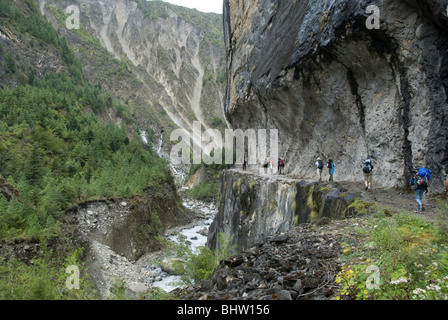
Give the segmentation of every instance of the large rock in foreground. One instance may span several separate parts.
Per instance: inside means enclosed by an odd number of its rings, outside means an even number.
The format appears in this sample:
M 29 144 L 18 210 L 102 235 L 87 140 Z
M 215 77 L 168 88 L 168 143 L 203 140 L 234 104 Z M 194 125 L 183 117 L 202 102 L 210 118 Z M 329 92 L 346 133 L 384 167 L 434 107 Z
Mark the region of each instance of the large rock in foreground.
M 364 225 L 366 220 L 358 219 L 349 219 L 342 221 L 334 221 L 327 225 L 317 226 L 310 224 L 303 224 L 293 228 L 287 232 L 274 235 L 262 242 L 255 244 L 243 252 L 221 262 L 209 279 L 205 280 L 199 285 L 182 290 L 182 299 L 189 300 L 330 300 L 335 299 L 337 292 L 336 276 L 341 269 L 343 263 L 339 258 L 343 252 L 341 243 L 349 241 L 351 248 L 357 248 L 364 242 L 354 230 Z

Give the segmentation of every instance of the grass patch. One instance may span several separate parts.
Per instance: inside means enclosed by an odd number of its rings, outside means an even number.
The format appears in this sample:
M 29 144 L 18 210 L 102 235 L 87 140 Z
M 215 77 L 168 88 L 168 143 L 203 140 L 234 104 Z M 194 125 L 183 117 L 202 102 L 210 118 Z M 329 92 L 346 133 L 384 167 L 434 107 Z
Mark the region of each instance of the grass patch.
M 325 194 L 326 194 L 330 193 L 332 189 L 331 188 L 326 186 L 322 186 L 320 189 L 321 192 Z
M 207 181 L 199 184 L 195 186 L 191 189 L 186 192 L 189 197 L 199 200 L 204 201 L 213 201 L 216 197 L 219 192 L 219 185 L 217 181 Z
M 65 254 L 56 253 L 44 248 L 42 255 L 34 259 L 29 263 L 14 259 L 6 261 L 4 257 L 0 257 L 0 300 L 92 300 L 100 298 L 89 279 L 83 263 L 80 260 L 80 250 L 74 250 Z M 66 272 L 68 266 L 78 266 L 80 271 L 79 288 L 67 288 L 67 280 L 72 275 Z
M 348 210 L 352 210 L 357 213 L 355 214 L 365 215 L 369 213 L 372 213 L 373 211 L 378 209 L 376 204 L 360 200 L 356 198 L 355 199 L 347 208 Z
M 369 218 L 369 226 L 364 230 L 357 231 L 365 240 L 365 247 L 358 252 L 345 252 L 348 262 L 337 276 L 337 282 L 340 286 L 339 299 L 347 298 L 361 300 L 369 299 L 388 300 L 432 300 L 437 299 L 446 300 L 448 296 L 448 249 L 446 245 L 448 238 L 448 211 L 445 207 L 436 223 L 428 223 L 420 217 L 405 213 L 400 213 L 389 216 L 380 211 Z

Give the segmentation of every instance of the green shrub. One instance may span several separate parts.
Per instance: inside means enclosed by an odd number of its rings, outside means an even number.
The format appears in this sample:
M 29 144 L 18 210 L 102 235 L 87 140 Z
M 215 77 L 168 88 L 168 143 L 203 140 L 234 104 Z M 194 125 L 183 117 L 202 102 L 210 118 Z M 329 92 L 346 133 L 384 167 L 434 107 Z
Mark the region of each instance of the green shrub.
M 204 182 L 199 184 L 195 186 L 191 189 L 187 191 L 187 195 L 192 198 L 199 200 L 208 201 L 214 200 L 219 191 L 219 187 L 218 182 L 214 181 L 210 181 L 208 182 Z
M 67 253 L 65 257 L 60 254 L 56 256 L 45 248 L 43 254 L 28 263 L 16 259 L 5 261 L 0 256 L 0 300 L 77 300 L 94 299 L 98 298 L 94 285 L 90 281 L 84 265 L 80 260 L 80 250 L 75 250 Z M 79 282 L 79 289 L 67 289 L 66 282 L 69 276 L 66 272 L 68 265 L 78 266 L 81 272 Z
M 203 246 L 199 247 L 194 250 L 186 243 L 186 240 L 183 236 L 179 235 L 177 244 L 174 245 L 174 249 L 176 253 L 177 262 L 173 266 L 176 273 L 180 275 L 183 282 L 187 285 L 193 285 L 202 280 L 208 279 L 215 269 L 223 259 L 228 258 L 231 254 L 235 253 L 236 247 L 230 246 L 231 238 L 225 234 L 222 233 L 218 235 L 218 249 L 215 251 Z
M 161 289 L 157 288 L 152 288 L 141 294 L 141 299 L 150 300 L 171 300 L 169 301 L 175 300 L 179 300 L 177 299 L 179 298 L 172 294 L 168 293 Z
M 441 239 L 446 239 L 446 220 L 439 223 L 431 224 L 416 216 L 404 213 L 400 213 L 387 218 L 383 213 L 372 218 L 369 232 L 363 232 L 367 244 L 365 249 L 356 255 L 364 257 L 361 262 L 357 259 L 346 265 L 336 278 L 340 286 L 339 298 L 348 297 L 355 299 L 385 299 L 389 300 L 434 299 L 448 299 L 448 250 L 445 243 L 441 243 Z M 371 288 L 367 286 L 373 274 L 365 271 L 372 265 L 379 271 L 377 281 L 378 288 Z
M 14 74 L 16 71 L 16 66 L 15 59 L 11 53 L 9 52 L 7 53 L 5 57 L 5 68 L 7 72 Z

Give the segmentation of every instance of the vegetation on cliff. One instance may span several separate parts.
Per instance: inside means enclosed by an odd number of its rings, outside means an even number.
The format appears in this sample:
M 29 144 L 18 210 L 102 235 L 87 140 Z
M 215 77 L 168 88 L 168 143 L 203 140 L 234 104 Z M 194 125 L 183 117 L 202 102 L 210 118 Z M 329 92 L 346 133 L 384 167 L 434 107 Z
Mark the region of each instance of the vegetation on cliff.
M 164 195 L 167 183 L 174 187 L 174 181 L 166 161 L 161 159 L 152 149 L 152 145 L 145 145 L 137 138 L 140 132 L 132 132 L 134 121 L 127 108 L 103 90 L 101 85 L 90 81 L 83 73 L 80 63 L 66 38 L 53 28 L 40 13 L 34 1 L 28 0 L 14 1 L 0 0 L 0 76 L 0 174 L 2 186 L 0 197 L 0 299 L 97 299 L 98 295 L 85 269 L 80 276 L 80 290 L 68 290 L 66 284 L 67 276 L 66 269 L 68 265 L 84 266 L 81 250 L 71 244 L 72 239 L 61 238 L 59 217 L 70 207 L 89 200 L 129 197 L 139 195 L 149 187 Z

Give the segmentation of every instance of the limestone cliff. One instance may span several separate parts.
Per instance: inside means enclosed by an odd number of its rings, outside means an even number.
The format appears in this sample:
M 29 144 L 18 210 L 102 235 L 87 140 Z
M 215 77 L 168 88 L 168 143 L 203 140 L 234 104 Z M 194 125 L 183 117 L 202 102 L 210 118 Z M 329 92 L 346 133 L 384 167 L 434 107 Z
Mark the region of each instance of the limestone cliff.
M 412 167 L 427 166 L 433 173 L 433 191 L 442 192 L 442 170 L 448 163 L 448 107 L 447 103 L 448 69 L 448 24 L 446 0 L 406 0 L 360 1 L 342 0 L 312 1 L 307 0 L 287 1 L 252 0 L 248 1 L 224 0 L 224 24 L 227 56 L 228 84 L 224 112 L 234 128 L 272 128 L 280 130 L 280 154 L 288 160 L 290 173 L 306 178 L 315 178 L 314 161 L 318 156 L 335 161 L 338 180 L 362 181 L 361 163 L 369 155 L 375 161 L 374 185 L 384 187 L 403 186 L 407 183 Z M 369 5 L 376 5 L 380 12 L 379 29 L 367 28 L 372 13 L 366 10 Z

